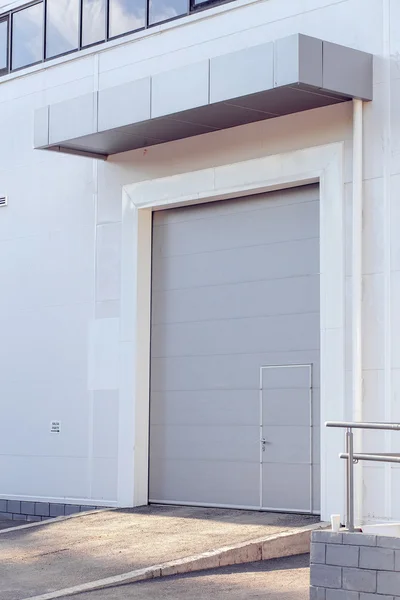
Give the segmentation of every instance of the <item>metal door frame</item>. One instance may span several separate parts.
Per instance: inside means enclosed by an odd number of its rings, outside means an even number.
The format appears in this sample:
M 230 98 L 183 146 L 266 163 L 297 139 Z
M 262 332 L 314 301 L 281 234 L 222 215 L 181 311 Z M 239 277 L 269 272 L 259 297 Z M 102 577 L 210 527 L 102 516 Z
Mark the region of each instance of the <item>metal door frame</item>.
M 287 364 L 265 365 L 260 367 L 259 388 L 259 396 L 260 432 L 260 466 L 259 493 L 260 511 L 271 511 L 293 513 L 305 512 L 311 514 L 315 514 L 314 509 L 314 505 L 313 492 L 314 484 L 313 463 L 314 459 L 313 444 L 314 419 L 313 414 L 314 405 L 313 390 L 313 363 L 307 363 L 305 364 Z M 286 369 L 288 368 L 308 368 L 309 374 L 309 394 L 310 450 L 309 460 L 310 474 L 310 507 L 308 511 L 296 509 L 288 509 L 268 507 L 263 506 L 263 418 L 263 375 L 265 370 L 272 369 Z

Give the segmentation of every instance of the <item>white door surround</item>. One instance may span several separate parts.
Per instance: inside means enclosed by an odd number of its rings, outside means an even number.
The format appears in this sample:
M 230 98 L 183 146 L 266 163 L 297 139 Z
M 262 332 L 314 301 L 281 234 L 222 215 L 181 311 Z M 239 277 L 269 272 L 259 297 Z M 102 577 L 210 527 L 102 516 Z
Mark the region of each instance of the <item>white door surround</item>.
M 320 183 L 320 269 L 321 361 L 321 425 L 328 420 L 342 420 L 344 416 L 345 376 L 344 312 L 345 308 L 343 143 L 335 143 L 178 175 L 135 183 L 124 187 L 122 201 L 121 311 L 120 330 L 120 395 L 118 485 L 118 506 L 146 505 L 148 498 L 148 459 L 150 336 L 152 210 L 239 197 L 312 183 Z M 321 426 L 321 516 L 325 521 L 333 513 L 344 512 L 344 470 L 338 455 L 342 450 L 342 435 L 340 431 L 326 430 Z

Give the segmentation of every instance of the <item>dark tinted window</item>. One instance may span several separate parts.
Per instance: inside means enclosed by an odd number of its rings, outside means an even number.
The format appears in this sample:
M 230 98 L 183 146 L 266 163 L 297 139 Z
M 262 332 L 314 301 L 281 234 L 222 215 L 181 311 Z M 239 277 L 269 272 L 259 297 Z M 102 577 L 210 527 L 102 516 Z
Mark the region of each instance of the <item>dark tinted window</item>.
M 0 21 L 0 71 L 7 69 L 7 60 L 8 38 L 8 20 Z
M 43 10 L 43 4 L 40 3 L 20 11 L 13 14 L 12 21 L 12 69 L 18 68 L 32 64 L 41 61 L 43 57 L 43 23 L 44 19 Z
M 82 11 L 82 45 L 86 46 L 105 40 L 106 32 L 106 0 L 83 0 Z
M 46 58 L 53 57 L 77 49 L 79 45 L 79 0 L 47 0 L 47 18 L 46 41 Z
M 154 24 L 188 13 L 188 0 L 149 0 L 149 24 Z
M 146 4 L 145 0 L 110 0 L 109 15 L 109 34 L 111 38 L 122 34 L 142 28 L 145 26 L 146 16 Z

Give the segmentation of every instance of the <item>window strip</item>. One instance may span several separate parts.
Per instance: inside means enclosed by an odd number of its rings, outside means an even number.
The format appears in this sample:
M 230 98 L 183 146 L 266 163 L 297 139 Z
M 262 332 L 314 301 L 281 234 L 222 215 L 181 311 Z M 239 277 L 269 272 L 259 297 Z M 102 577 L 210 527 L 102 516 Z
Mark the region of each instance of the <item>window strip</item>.
M 93 46 L 149 28 L 178 19 L 192 13 L 231 1 L 232 0 L 187 0 L 187 10 L 181 10 L 185 0 L 139 0 L 134 0 L 133 4 L 137 3 L 139 16 L 136 18 L 139 22 L 141 11 L 144 7 L 144 17 L 143 26 L 138 22 L 139 27 L 111 36 L 110 25 L 110 6 L 112 2 L 118 2 L 118 0 L 105 0 L 105 25 L 104 38 L 89 44 L 84 45 L 84 0 L 79 0 L 77 10 L 79 10 L 78 18 L 78 30 L 77 47 L 60 53 L 49 55 L 48 41 L 49 25 L 48 21 L 49 5 L 52 0 L 34 0 L 26 4 L 0 15 L 0 53 L 1 51 L 1 25 L 7 22 L 6 61 L 6 67 L 1 69 L 1 54 L 0 58 L 0 76 L 49 60 L 54 58 L 71 54 L 83 49 Z M 42 39 L 41 60 L 13 68 L 13 41 L 14 15 L 20 12 L 38 4 L 43 5 Z M 153 21 L 150 17 L 151 13 L 151 4 L 158 1 L 163 8 L 158 19 Z M 144 1 L 144 6 L 140 7 L 141 1 Z M 123 11 L 123 3 L 119 6 Z

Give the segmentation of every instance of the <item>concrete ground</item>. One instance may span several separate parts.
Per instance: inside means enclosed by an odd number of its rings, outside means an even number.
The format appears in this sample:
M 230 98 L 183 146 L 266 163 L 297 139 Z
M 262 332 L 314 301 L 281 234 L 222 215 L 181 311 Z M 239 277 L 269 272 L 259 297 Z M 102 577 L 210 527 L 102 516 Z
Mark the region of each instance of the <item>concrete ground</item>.
M 292 557 L 229 567 L 187 575 L 168 577 L 145 582 L 140 582 L 82 594 L 71 598 L 78 600 L 208 600 L 309 600 L 309 555 L 301 555 Z
M 71 519 L 46 523 L 36 527 L 17 530 L 0 534 L 0 600 L 19 600 L 126 572 L 201 553 L 206 551 L 299 527 L 318 521 L 315 517 L 244 511 L 182 507 L 149 506 L 144 508 L 83 514 Z

